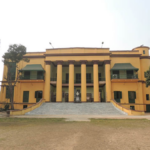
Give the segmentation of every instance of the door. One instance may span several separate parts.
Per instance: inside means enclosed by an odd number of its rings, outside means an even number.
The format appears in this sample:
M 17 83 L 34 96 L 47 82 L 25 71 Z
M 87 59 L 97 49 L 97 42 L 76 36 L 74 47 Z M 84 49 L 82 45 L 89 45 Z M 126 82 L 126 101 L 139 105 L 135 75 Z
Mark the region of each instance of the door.
M 30 71 L 25 71 L 24 74 L 24 79 L 30 79 Z
M 65 102 L 68 102 L 68 93 L 65 93 Z
M 23 94 L 23 101 L 24 103 L 28 103 L 29 101 L 29 91 L 24 91 Z
M 36 102 L 39 102 L 42 98 L 42 91 L 35 91 L 35 94 Z
M 150 112 L 150 105 L 146 105 L 146 112 Z
M 69 75 L 70 74 L 66 73 L 66 83 L 69 83 Z
M 86 79 L 87 83 L 91 83 L 91 73 L 87 73 L 86 75 Z
M 99 81 L 102 81 L 101 77 L 101 73 L 98 74 Z
M 38 71 L 37 74 L 37 79 L 43 79 L 43 71 Z
M 132 79 L 133 75 L 133 70 L 127 70 L 127 79 Z
M 81 83 L 81 74 L 77 73 L 76 76 L 76 82 L 74 83 Z

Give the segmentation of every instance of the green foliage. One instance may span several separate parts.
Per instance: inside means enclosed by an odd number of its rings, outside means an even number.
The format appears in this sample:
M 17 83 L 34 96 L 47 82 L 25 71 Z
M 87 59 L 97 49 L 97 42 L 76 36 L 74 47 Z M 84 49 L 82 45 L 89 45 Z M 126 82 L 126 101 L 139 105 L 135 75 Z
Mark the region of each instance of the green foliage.
M 149 71 L 148 69 L 145 73 L 146 83 L 146 87 L 150 86 L 150 68 L 149 66 Z
M 5 65 L 10 65 L 9 61 L 10 62 L 12 62 L 19 63 L 22 59 L 26 61 L 29 61 L 26 59 L 23 59 L 23 54 L 24 56 L 26 53 L 26 47 L 22 45 L 12 44 L 14 45 L 10 45 L 8 50 L 7 51 L 2 57 L 3 57 L 3 61 Z
M 28 62 L 29 62 L 29 60 L 25 58 L 23 58 L 23 55 L 27 54 L 26 53 L 26 47 L 22 45 L 12 44 L 14 45 L 10 45 L 6 53 L 2 56 L 3 60 L 2 60 L 7 67 L 8 68 L 7 77 L 4 77 L 4 80 L 5 78 L 8 84 L 7 92 L 6 94 L 7 96 L 5 97 L 10 98 L 11 108 L 12 109 L 14 109 L 13 102 L 14 102 L 13 98 L 13 94 L 14 92 L 13 88 L 16 84 L 19 78 L 19 73 L 20 73 L 17 69 L 17 76 L 16 73 L 16 68 L 18 68 L 17 65 L 21 60 Z M 5 110 L 9 108 L 8 107 L 6 104 L 5 109 Z

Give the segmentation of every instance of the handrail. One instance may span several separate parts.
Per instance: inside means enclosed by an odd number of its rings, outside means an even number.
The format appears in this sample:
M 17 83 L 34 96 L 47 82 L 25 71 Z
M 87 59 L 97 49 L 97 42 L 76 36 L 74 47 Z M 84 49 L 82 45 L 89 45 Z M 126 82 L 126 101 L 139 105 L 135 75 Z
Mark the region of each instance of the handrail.
M 8 109 L 7 114 L 12 115 L 24 115 L 24 114 L 33 110 L 39 107 L 40 105 L 41 107 L 41 104 L 45 102 L 45 99 L 41 99 L 40 101 L 33 105 L 29 107 L 23 109 L 17 110 L 9 110 Z
M 112 74 L 111 77 L 111 79 L 138 79 L 138 75 L 137 74 L 133 75 L 125 74 Z
M 119 109 L 125 112 L 129 115 L 143 115 L 146 113 L 143 111 L 132 110 L 125 107 L 118 103 L 113 99 L 112 98 L 111 103 Z
M 44 79 L 44 75 L 36 75 L 22 76 L 21 74 L 20 79 L 21 80 L 36 80 L 38 79 L 43 80 Z

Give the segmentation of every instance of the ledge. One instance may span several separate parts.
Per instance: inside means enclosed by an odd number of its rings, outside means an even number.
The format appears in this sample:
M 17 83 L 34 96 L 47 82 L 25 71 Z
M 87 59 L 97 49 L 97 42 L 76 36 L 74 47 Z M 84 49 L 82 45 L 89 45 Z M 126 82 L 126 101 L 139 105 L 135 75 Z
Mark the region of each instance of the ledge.
M 129 81 L 129 83 L 133 82 L 131 83 L 136 82 L 140 81 L 138 80 L 140 79 L 111 79 L 111 82 L 114 83 L 123 83 L 121 82 L 125 83 L 124 82 L 128 83 Z
M 31 80 L 18 80 L 18 82 L 23 83 L 44 83 L 46 81 L 42 80 L 33 80 L 29 79 Z
M 41 99 L 39 102 L 31 106 L 24 109 L 16 110 L 9 110 L 8 109 L 7 114 L 12 115 L 24 115 L 24 114 L 33 110 L 41 106 L 43 102 L 44 104 L 45 100 L 46 99 Z
M 118 103 L 114 100 L 111 100 L 111 103 L 116 107 L 121 110 L 125 112 L 129 115 L 143 115 L 146 113 L 143 111 L 132 110 L 127 108 L 126 108 Z

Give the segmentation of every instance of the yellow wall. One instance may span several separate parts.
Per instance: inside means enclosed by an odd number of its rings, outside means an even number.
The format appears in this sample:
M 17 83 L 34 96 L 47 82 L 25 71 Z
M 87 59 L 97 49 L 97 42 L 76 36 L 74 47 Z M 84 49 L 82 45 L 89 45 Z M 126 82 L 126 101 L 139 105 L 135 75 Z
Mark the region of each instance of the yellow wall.
M 137 83 L 112 83 L 112 88 L 111 86 L 112 91 L 110 92 L 112 92 L 111 96 L 112 94 L 112 99 L 114 99 L 114 91 L 122 91 L 122 96 L 121 103 L 124 104 L 129 104 L 128 93 L 128 91 L 135 91 L 136 93 L 136 98 L 135 103 L 138 104 L 143 104 L 143 102 L 141 98 L 140 97 L 141 90 L 140 89 L 139 82 L 135 82 Z M 141 106 L 137 108 L 137 110 L 141 110 L 145 109 L 143 107 L 143 105 L 139 105 Z M 131 103 L 130 105 L 132 105 Z
M 46 68 L 45 61 L 51 61 L 55 63 L 60 60 L 63 61 L 68 62 L 68 60 L 74 60 L 78 62 L 82 60 L 86 60 L 92 64 L 92 60 L 98 60 L 103 62 L 106 60 L 110 60 L 110 69 L 114 66 L 115 63 L 131 63 L 134 67 L 139 68 L 138 73 L 139 80 L 134 82 L 130 82 L 130 80 L 124 80 L 117 82 L 107 80 L 109 86 L 105 86 L 102 88 L 104 92 L 103 97 L 106 98 L 104 94 L 109 93 L 109 87 L 111 92 L 107 96 L 107 97 L 111 96 L 110 99 L 114 98 L 113 91 L 122 91 L 122 98 L 121 102 L 124 106 L 129 108 L 130 105 L 135 105 L 135 110 L 146 110 L 146 104 L 150 104 L 150 99 L 148 102 L 146 99 L 146 94 L 150 94 L 150 87 L 146 88 L 144 81 L 145 81 L 144 72 L 147 71 L 150 65 L 150 58 L 142 58 L 139 56 L 149 56 L 149 48 L 145 47 L 138 47 L 131 51 L 109 51 L 109 48 L 103 49 L 105 48 L 78 48 L 58 49 L 54 49 L 46 50 L 46 52 L 28 53 L 24 56 L 30 56 L 30 61 L 29 63 L 22 61 L 18 64 L 18 69 L 20 70 L 28 64 L 41 64 L 44 69 Z M 30 91 L 29 98 L 29 102 L 28 106 L 33 104 L 29 103 L 36 103 L 36 99 L 34 97 L 34 93 L 38 90 L 42 90 L 44 95 L 45 84 L 43 80 L 42 82 L 37 81 L 31 82 L 27 81 L 25 84 L 21 82 L 17 84 L 15 88 L 14 101 L 21 104 L 15 104 L 16 109 L 22 108 L 23 104 L 23 91 Z M 137 100 L 136 98 L 136 104 L 128 104 L 128 91 L 136 91 Z M 104 73 L 107 72 L 110 70 L 105 70 L 106 69 L 106 65 L 109 66 L 107 63 L 102 66 L 98 66 L 98 72 L 101 73 L 101 77 L 109 79 L 109 75 Z M 56 78 L 57 70 L 57 66 L 54 66 L 52 62 L 50 69 L 50 78 Z M 6 88 L 2 87 L 1 86 L 0 102 L 8 100 L 5 98 L 6 92 Z M 62 67 L 62 80 L 66 80 L 66 73 L 69 73 L 69 66 L 67 67 Z M 91 73 L 91 77 L 93 81 L 93 66 L 90 67 L 86 66 L 86 73 Z M 76 73 L 81 73 L 81 66 L 79 67 L 74 67 L 74 80 L 76 80 Z M 4 66 L 3 77 L 3 81 L 5 81 L 4 77 L 8 76 L 7 75 L 7 68 L 8 67 Z M 93 98 L 93 87 L 86 87 L 86 93 L 91 92 Z M 62 91 L 68 92 L 69 91 L 68 87 L 62 87 Z M 56 91 L 56 87 L 50 86 L 51 91 Z M 56 56 L 60 54 L 69 54 L 69 56 Z M 76 56 L 71 56 L 73 54 L 85 54 L 83 57 L 82 55 Z M 129 57 L 124 55 L 136 55 L 136 57 Z M 121 75 L 125 74 L 124 70 L 120 72 Z M 31 75 L 36 75 L 36 72 L 32 72 Z M 81 91 L 81 87 L 76 88 Z M 145 54 L 143 54 L 143 50 L 145 50 Z M 54 56 L 50 55 L 51 54 L 56 55 Z M 37 58 L 38 56 L 43 58 Z M 3 85 L 7 83 L 2 83 Z M 92 54 L 90 55 L 86 55 L 87 54 Z

